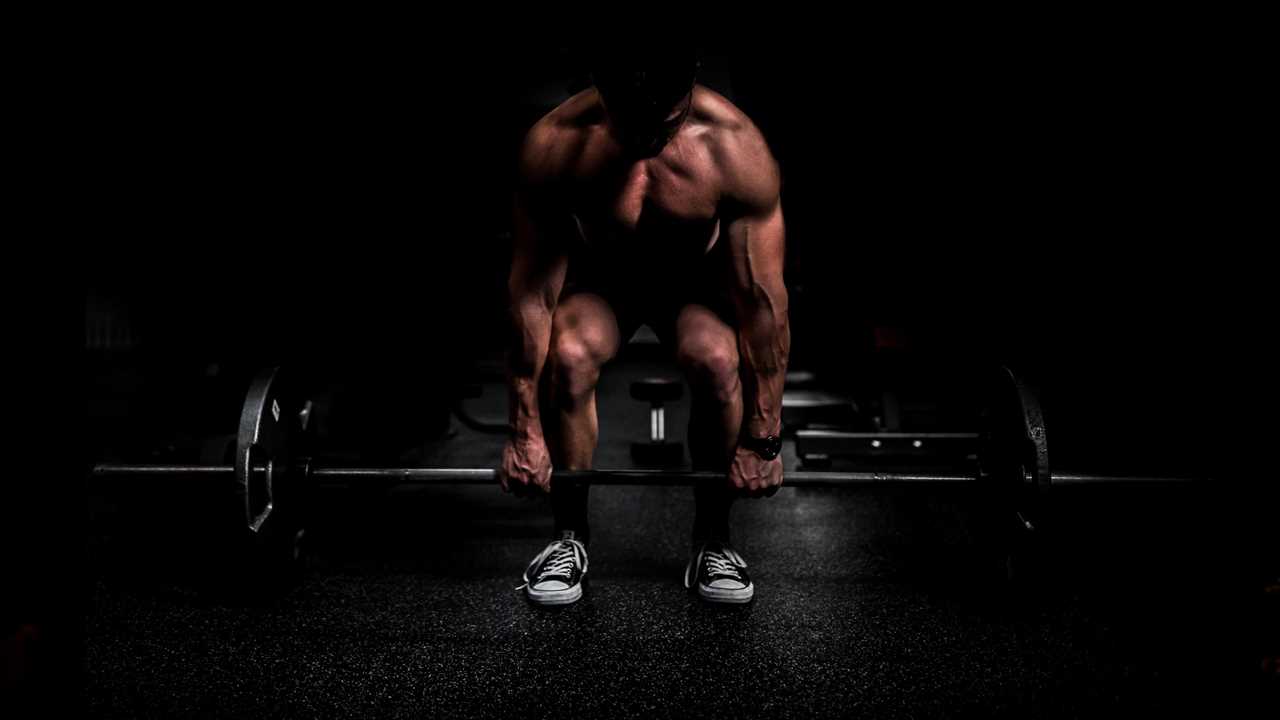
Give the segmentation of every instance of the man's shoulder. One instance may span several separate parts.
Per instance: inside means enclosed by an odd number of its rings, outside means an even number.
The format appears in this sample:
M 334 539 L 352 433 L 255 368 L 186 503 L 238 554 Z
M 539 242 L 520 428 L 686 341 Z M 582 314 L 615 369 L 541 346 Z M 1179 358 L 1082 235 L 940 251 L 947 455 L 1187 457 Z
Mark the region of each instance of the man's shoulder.
M 727 98 L 705 87 L 698 86 L 693 97 L 692 113 L 695 120 L 707 129 L 705 135 L 715 161 L 723 174 L 726 193 L 752 205 L 768 205 L 777 199 L 780 184 L 779 169 L 762 133 L 753 121 Z
M 748 116 L 726 97 L 703 85 L 698 85 L 693 89 L 691 114 L 699 122 L 719 133 L 729 133 L 752 132 L 754 125 Z
M 598 95 L 591 87 L 566 100 L 535 123 L 525 136 L 520 156 L 520 175 L 527 182 L 539 183 L 550 182 L 562 177 L 573 168 L 594 135 L 598 133 L 602 124 L 602 112 Z

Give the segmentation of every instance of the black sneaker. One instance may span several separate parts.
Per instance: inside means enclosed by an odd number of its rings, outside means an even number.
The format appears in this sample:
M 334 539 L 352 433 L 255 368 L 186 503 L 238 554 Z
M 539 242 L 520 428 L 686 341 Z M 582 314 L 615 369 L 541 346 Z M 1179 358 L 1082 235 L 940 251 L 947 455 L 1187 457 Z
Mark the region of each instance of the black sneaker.
M 561 605 L 570 604 L 580 599 L 583 593 L 582 580 L 587 571 L 588 563 L 585 547 L 575 536 L 572 531 L 565 531 L 560 540 L 551 541 L 531 562 L 524 573 L 524 589 L 529 600 L 540 605 Z
M 746 571 L 746 562 L 738 553 L 726 544 L 715 542 L 709 542 L 702 545 L 691 557 L 685 573 L 685 588 L 696 589 L 699 596 L 709 601 L 727 603 L 747 603 L 753 598 L 754 587 Z

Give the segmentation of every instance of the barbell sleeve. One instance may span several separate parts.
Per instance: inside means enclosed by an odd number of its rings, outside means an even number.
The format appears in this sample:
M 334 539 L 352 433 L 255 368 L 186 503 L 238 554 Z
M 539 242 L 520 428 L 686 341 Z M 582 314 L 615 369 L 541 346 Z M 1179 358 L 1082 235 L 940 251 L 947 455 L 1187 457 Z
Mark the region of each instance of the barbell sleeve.
M 92 474 L 99 477 L 136 476 L 175 476 L 234 474 L 234 467 L 229 465 L 121 464 L 103 463 L 94 466 Z
M 1061 473 L 1053 472 L 1051 476 L 1051 484 L 1054 490 L 1064 487 L 1114 486 L 1181 485 L 1212 482 L 1209 478 L 1197 477 L 1163 476 L 1106 475 L 1073 473 Z

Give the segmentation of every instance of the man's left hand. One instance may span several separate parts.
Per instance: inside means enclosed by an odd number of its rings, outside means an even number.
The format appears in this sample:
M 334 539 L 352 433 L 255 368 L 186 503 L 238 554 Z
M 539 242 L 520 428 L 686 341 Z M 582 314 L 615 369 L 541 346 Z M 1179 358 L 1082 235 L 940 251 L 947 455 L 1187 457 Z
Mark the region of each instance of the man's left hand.
M 783 482 L 783 467 L 781 457 L 777 457 L 771 460 L 764 460 L 752 450 L 739 447 L 735 451 L 728 474 L 729 483 L 734 488 L 754 498 L 772 496 Z

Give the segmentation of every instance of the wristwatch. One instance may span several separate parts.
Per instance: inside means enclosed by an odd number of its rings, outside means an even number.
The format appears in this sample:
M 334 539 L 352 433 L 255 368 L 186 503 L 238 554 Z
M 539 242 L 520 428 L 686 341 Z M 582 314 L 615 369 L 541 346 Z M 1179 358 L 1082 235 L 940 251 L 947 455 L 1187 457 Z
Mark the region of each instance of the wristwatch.
M 739 442 L 739 446 L 752 451 L 762 459 L 768 461 L 775 459 L 781 451 L 782 441 L 778 435 L 769 435 L 763 438 L 756 438 L 744 433 Z

